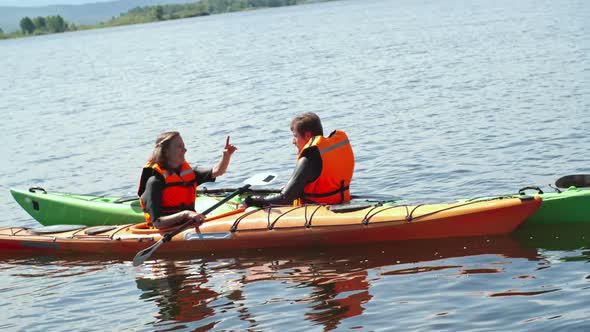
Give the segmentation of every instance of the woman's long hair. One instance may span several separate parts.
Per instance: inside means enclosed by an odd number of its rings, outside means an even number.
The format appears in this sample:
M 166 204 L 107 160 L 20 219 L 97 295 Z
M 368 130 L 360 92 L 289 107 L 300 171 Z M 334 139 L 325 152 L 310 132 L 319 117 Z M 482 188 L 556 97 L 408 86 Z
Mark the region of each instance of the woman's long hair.
M 168 153 L 171 141 L 180 135 L 178 131 L 170 131 L 159 134 L 156 140 L 154 149 L 150 158 L 150 162 L 154 163 L 158 163 L 163 169 L 169 169 L 168 160 Z

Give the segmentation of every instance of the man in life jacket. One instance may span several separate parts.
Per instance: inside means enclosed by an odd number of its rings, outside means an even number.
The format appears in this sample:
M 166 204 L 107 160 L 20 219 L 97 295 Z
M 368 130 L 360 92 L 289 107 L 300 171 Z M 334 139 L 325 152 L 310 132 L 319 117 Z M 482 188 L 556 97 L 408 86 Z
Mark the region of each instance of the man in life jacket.
M 230 144 L 228 135 L 221 159 L 213 168 L 191 167 L 185 159 L 186 149 L 182 138 L 178 132 L 173 131 L 163 133 L 158 136 L 154 150 L 150 159 L 143 169 L 139 185 L 138 194 L 146 221 L 157 228 L 166 228 L 192 219 L 198 226 L 205 218 L 199 213 L 195 212 L 195 204 L 197 185 L 205 182 L 214 182 L 218 176 L 224 174 L 229 164 L 231 156 L 237 149 L 234 145 Z
M 297 146 L 299 152 L 295 169 L 290 179 L 280 193 L 265 196 L 257 195 L 248 196 L 244 201 L 245 205 L 263 207 L 271 205 L 336 204 L 348 202 L 351 198 L 349 187 L 354 172 L 354 154 L 347 136 L 343 131 L 336 130 L 327 137 L 323 137 L 323 129 L 320 118 L 314 113 L 306 112 L 294 118 L 291 122 L 291 130 L 293 134 L 293 144 Z

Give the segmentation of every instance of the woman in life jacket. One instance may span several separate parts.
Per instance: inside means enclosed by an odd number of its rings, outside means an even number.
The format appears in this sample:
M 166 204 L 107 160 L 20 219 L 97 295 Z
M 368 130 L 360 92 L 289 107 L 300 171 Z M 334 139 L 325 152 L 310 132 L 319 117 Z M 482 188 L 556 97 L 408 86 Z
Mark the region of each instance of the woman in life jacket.
M 191 167 L 185 159 L 186 148 L 182 138 L 177 131 L 162 132 L 157 138 L 153 152 L 148 162 L 143 168 L 139 184 L 138 194 L 145 218 L 148 224 L 157 228 L 166 228 L 192 219 L 199 226 L 205 217 L 199 213 L 195 212 L 195 206 L 196 190 L 198 185 L 205 182 L 214 182 L 218 176 L 223 175 L 226 171 L 232 155 L 237 149 L 234 145 L 230 144 L 230 136 L 226 138 L 225 146 L 220 160 L 213 168 L 199 167 Z
M 353 151 L 347 136 L 343 131 L 335 130 L 328 136 L 324 138 L 322 124 L 318 114 L 307 112 L 293 118 L 290 125 L 293 136 L 293 144 L 298 148 L 297 164 L 289 180 L 280 193 L 265 196 L 257 195 L 247 196 L 244 201 L 244 205 L 263 207 L 271 205 L 278 205 L 329 204 L 337 204 L 349 202 L 351 198 L 349 187 L 353 174 L 355 161 Z

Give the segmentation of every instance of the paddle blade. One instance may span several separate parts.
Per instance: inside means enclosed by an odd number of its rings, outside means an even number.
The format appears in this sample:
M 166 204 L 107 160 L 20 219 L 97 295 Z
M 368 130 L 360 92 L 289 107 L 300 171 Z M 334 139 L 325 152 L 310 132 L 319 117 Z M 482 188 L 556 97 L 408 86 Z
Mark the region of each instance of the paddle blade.
M 247 184 L 251 186 L 260 186 L 267 185 L 273 182 L 277 178 L 277 174 L 267 173 L 260 173 L 249 178 L 244 181 L 244 184 Z
M 560 188 L 567 188 L 571 186 L 580 187 L 590 187 L 590 174 L 573 174 L 575 175 L 570 175 L 564 176 L 558 179 L 555 183 L 556 186 Z
M 144 263 L 160 245 L 162 245 L 163 241 L 159 240 L 158 242 L 151 246 L 137 253 L 133 260 L 133 266 L 138 266 Z

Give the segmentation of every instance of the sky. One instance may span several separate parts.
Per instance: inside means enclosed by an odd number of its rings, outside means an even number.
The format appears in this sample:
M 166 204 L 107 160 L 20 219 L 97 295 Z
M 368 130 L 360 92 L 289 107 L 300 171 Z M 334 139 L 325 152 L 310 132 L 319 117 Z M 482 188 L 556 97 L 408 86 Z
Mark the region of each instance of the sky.
M 36 7 L 52 5 L 73 4 L 82 4 L 104 2 L 114 1 L 112 0 L 0 0 L 0 6 L 7 6 L 30 7 Z

